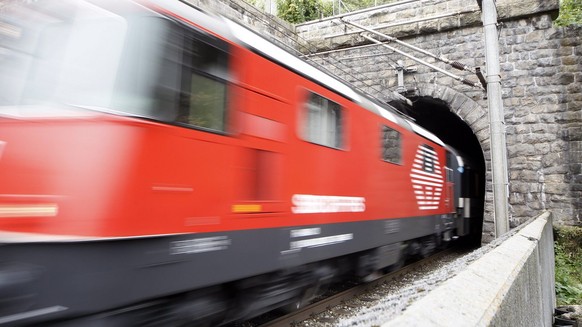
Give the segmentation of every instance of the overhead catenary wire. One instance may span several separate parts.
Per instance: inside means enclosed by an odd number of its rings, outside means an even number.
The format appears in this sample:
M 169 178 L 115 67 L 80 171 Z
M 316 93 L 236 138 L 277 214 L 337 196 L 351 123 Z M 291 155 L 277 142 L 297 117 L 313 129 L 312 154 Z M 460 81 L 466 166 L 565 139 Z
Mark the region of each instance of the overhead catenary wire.
M 415 57 L 409 54 L 399 50 L 384 43 L 380 41 L 366 35 L 361 35 L 366 39 L 372 42 L 376 43 L 385 47 L 406 57 L 444 74 L 467 85 L 483 89 L 483 87 L 476 83 L 459 76 L 451 73 L 445 70 L 431 64 L 421 59 Z
M 360 24 L 342 19 L 344 23 L 358 28 L 369 32 L 384 38 L 388 40 L 389 42 L 393 42 L 398 44 L 404 46 L 428 56 L 436 59 L 450 65 L 455 68 L 460 70 L 464 70 L 472 73 L 476 73 L 474 68 L 455 61 L 450 60 L 445 57 L 437 55 L 408 43 L 402 41 L 396 38 L 377 31 L 377 30 L 366 27 Z
M 350 12 L 342 14 L 331 16 L 317 20 L 317 22 L 322 22 L 332 20 L 339 19 L 343 17 L 364 13 L 370 11 L 376 11 L 391 7 L 404 5 L 409 3 L 416 2 L 422 2 L 422 0 L 400 0 L 402 1 L 394 2 L 378 6 L 370 7 Z M 312 23 L 312 21 L 304 23 L 298 24 L 296 26 L 300 26 Z
M 391 50 L 410 59 L 453 78 L 454 79 L 459 81 L 464 84 L 474 87 L 480 88 L 484 90 L 484 88 L 479 84 L 447 71 L 441 68 L 431 64 L 423 60 L 389 45 L 381 41 L 371 37 L 365 34 L 361 34 L 362 37 L 368 40 Z M 429 55 L 434 58 L 450 64 L 449 60 L 444 61 L 441 57 L 419 48 L 382 33 L 374 30 L 353 22 L 346 21 L 342 19 L 342 21 L 349 25 L 356 27 L 370 33 L 384 38 L 391 42 L 395 42 L 427 55 Z M 474 72 L 468 68 L 466 70 Z M 463 65 L 459 63 L 458 66 Z M 464 71 L 465 67 L 463 67 Z
M 467 10 L 457 11 L 443 14 L 425 17 L 412 19 L 412 20 L 383 24 L 375 26 L 375 29 L 381 29 L 399 26 L 412 24 L 420 22 L 433 20 L 443 18 L 454 16 L 459 16 L 463 14 L 467 14 L 476 12 L 480 11 L 477 9 L 471 9 Z M 342 33 L 336 34 L 332 34 L 324 36 L 324 38 L 333 38 L 341 36 L 344 36 L 352 34 L 356 34 L 359 32 L 356 31 L 352 32 Z M 338 18 L 343 21 L 344 17 Z
M 320 58 L 320 56 L 339 52 L 350 51 L 372 47 L 377 47 L 377 44 L 364 44 L 366 45 L 356 46 L 352 47 L 326 51 L 320 52 L 304 55 L 300 56 L 303 58 L 309 58 L 309 60 L 327 60 L 324 58 Z M 398 65 L 396 61 L 389 57 L 387 58 L 393 63 L 389 63 L 389 64 L 393 69 L 397 69 Z M 386 55 L 386 53 L 378 53 L 369 55 L 371 57 L 375 56 Z

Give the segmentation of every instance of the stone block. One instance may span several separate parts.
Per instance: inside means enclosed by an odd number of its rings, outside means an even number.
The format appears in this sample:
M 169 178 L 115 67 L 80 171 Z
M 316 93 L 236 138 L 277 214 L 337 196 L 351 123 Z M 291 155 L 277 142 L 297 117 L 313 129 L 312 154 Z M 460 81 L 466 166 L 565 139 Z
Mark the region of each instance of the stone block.
M 560 39 L 560 44 L 562 47 L 566 47 L 577 46 L 581 44 L 581 41 L 579 35 L 578 36 L 572 37 L 565 37 Z
M 539 42 L 544 41 L 546 36 L 546 32 L 543 30 L 533 30 L 525 35 L 525 42 L 530 43 L 535 43 Z
M 566 159 L 564 157 L 562 153 L 546 153 L 542 158 L 542 164 L 544 168 L 549 167 L 554 167 L 560 165 L 562 165 L 566 163 Z
M 516 80 L 517 85 L 526 86 L 534 85 L 534 78 L 529 76 L 521 76 L 517 78 L 517 82 Z
M 460 25 L 463 26 L 471 26 L 482 25 L 480 12 L 474 12 L 476 13 L 472 13 L 461 15 L 460 18 Z
M 551 147 L 550 151 L 553 152 L 563 152 L 567 150 L 568 148 L 567 144 L 565 142 L 556 140 L 556 141 L 551 143 Z M 556 139 L 560 136 L 556 135 L 555 135 Z
M 565 57 L 561 57 L 561 64 L 564 65 L 575 65 L 579 63 L 580 59 L 580 57 L 578 56 L 567 56 Z
M 567 111 L 569 112 L 564 112 L 562 116 L 562 122 L 582 122 L 582 111 Z
M 555 105 L 559 103 L 559 98 L 557 94 L 553 93 L 554 94 L 550 94 L 542 96 L 537 97 L 537 103 L 540 105 Z
M 536 143 L 535 145 L 534 143 L 534 148 L 537 154 L 548 154 L 550 151 L 550 144 L 546 143 Z
M 560 58 L 551 57 L 549 58 L 540 58 L 536 60 L 537 64 L 537 66 L 542 67 L 556 67 L 560 65 L 562 63 L 561 62 Z
M 546 15 L 542 15 L 542 16 L 533 17 L 532 20 L 532 26 L 537 29 L 542 29 L 540 30 L 551 28 L 553 24 L 552 25 L 552 20 L 550 16 Z
M 575 49 L 574 47 L 570 46 L 565 46 L 558 48 L 556 51 L 556 55 L 562 57 L 575 55 L 574 49 Z
M 545 175 L 544 178 L 544 182 L 549 183 L 561 183 L 565 182 L 566 179 L 564 174 L 553 174 L 551 175 Z
M 574 78 L 574 74 L 572 73 L 561 73 L 556 76 L 556 83 L 560 85 L 567 85 L 573 83 L 574 83 L 575 79 Z
M 572 141 L 582 141 L 582 126 L 573 126 L 575 127 L 570 127 L 563 130 L 567 140 Z
M 535 68 L 531 74 L 533 75 L 531 76 L 553 76 L 557 73 L 557 69 L 554 67 L 541 67 L 536 64 L 537 67 Z
M 553 114 L 544 114 L 539 116 L 539 119 L 541 123 L 554 124 L 555 124 L 557 120 L 555 115 Z
M 500 69 L 504 72 L 510 72 L 514 70 L 515 68 L 515 63 L 511 62 L 508 62 L 500 64 Z
M 523 123 L 530 124 L 538 123 L 539 122 L 539 118 L 537 115 L 533 114 L 528 114 L 524 116 L 523 115 L 522 121 Z
M 582 74 L 574 74 L 574 77 L 576 81 L 576 83 L 573 83 L 567 86 L 566 91 L 570 94 L 582 93 Z M 580 107 L 581 109 L 582 107 L 582 106 Z
M 438 31 L 439 29 L 438 21 L 436 20 L 432 20 L 434 21 L 428 21 L 419 23 L 419 33 L 433 33 Z
M 535 150 L 533 145 L 531 144 L 519 144 L 517 145 L 509 145 L 508 148 L 509 153 L 511 153 L 516 156 L 530 156 L 535 154 Z
M 566 194 L 570 191 L 570 186 L 566 184 L 562 183 L 546 183 L 545 186 L 545 192 L 548 194 Z
M 533 51 L 537 49 L 537 44 L 531 43 L 524 43 L 514 45 L 511 49 L 515 52 L 526 52 Z

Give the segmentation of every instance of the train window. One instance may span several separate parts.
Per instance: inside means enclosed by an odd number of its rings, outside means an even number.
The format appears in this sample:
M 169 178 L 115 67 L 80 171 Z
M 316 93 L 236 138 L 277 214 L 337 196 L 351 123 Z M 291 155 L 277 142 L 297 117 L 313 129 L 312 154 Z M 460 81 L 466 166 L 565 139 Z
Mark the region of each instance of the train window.
M 86 3 L 70 3 L 66 1 L 21 1 L 5 5 L 3 0 L 0 9 L 0 105 L 11 105 L 15 104 L 34 105 L 53 103 L 80 106 L 107 107 L 114 88 L 117 66 L 121 56 L 128 28 L 125 20 L 111 12 Z
M 448 182 L 453 182 L 453 169 L 451 168 L 453 163 L 453 155 L 451 152 L 447 151 L 446 154 L 446 178 Z
M 131 14 L 126 16 L 125 6 L 100 8 L 92 4 L 45 1 L 39 1 L 9 7 L 17 19 L 9 23 L 0 18 L 0 39 L 6 39 L 5 52 L 0 45 L 0 61 L 9 63 L 0 67 L 0 105 L 60 103 L 91 110 L 99 110 L 116 114 L 146 118 L 219 133 L 226 131 L 227 82 L 230 74 L 228 65 L 229 49 L 228 43 L 208 33 L 169 19 Z M 25 19 L 30 16 L 38 19 Z
M 228 75 L 228 57 L 227 52 L 215 46 L 219 41 L 215 39 L 209 41 L 202 39 L 211 37 L 188 33 L 185 35 L 182 65 L 182 75 L 178 113 L 176 122 L 197 127 L 218 131 L 225 131 L 227 87 L 226 79 Z
M 402 152 L 401 145 L 401 134 L 397 131 L 387 126 L 383 125 L 382 128 L 382 158 L 383 160 L 391 163 L 400 164 L 402 159 L 401 152 Z
M 342 111 L 340 105 L 317 94 L 311 93 L 306 104 L 307 118 L 304 127 L 304 136 L 307 141 L 334 148 L 340 148 L 343 146 L 342 141 L 343 136 L 342 123 Z

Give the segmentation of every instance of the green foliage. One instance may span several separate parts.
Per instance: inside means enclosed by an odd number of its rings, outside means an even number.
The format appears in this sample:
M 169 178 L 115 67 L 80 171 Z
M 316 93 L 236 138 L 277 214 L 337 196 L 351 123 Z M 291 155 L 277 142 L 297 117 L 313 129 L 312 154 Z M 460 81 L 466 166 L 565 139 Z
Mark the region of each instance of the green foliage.
M 291 23 L 301 23 L 307 21 L 314 20 L 339 14 L 385 4 L 397 1 L 398 0 L 277 0 L 277 16 Z M 252 3 L 257 3 L 262 0 L 246 0 Z
M 559 26 L 578 25 L 582 25 L 582 0 L 560 0 L 560 10 L 559 17 L 555 20 L 555 24 Z
M 315 20 L 330 14 L 326 11 L 331 8 L 329 3 L 325 3 L 320 0 L 278 0 L 277 5 L 278 17 L 279 17 L 291 23 L 301 23 L 306 21 Z
M 277 0 L 277 15 L 281 18 L 291 23 L 301 23 L 307 21 L 314 20 L 339 14 L 391 3 L 398 0 Z M 582 25 L 582 0 L 560 0 L 560 12 L 559 17 L 555 20 L 555 24 L 559 26 L 576 25 Z M 264 0 L 245 0 L 248 2 L 257 6 L 264 6 Z
M 248 3 L 254 6 L 259 8 L 263 8 L 265 4 L 264 0 L 244 0 Z
M 397 1 L 398 0 L 341 0 L 342 6 L 341 11 L 342 9 L 342 13 L 346 11 L 346 7 L 349 11 L 353 11 L 367 8 L 375 6 L 379 6 L 385 4 Z M 336 4 L 337 6 L 337 1 Z
M 555 261 L 556 293 L 558 305 L 582 304 L 582 227 L 555 227 Z

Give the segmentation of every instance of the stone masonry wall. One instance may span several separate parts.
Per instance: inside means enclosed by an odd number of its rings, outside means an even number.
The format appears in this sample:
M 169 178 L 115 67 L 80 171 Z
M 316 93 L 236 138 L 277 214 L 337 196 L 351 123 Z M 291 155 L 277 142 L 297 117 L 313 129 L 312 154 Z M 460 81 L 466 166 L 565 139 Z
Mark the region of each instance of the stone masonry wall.
M 556 224 L 582 224 L 582 50 L 582 27 L 557 28 L 551 22 L 557 15 L 558 1 L 537 1 L 497 0 L 500 24 L 500 56 L 509 171 L 510 226 L 514 227 L 546 209 L 552 211 Z M 300 36 L 310 40 L 322 55 L 313 58 L 324 64 L 329 63 L 335 73 L 364 88 L 370 93 L 381 98 L 383 93 L 396 88 L 395 62 L 400 59 L 404 61 L 404 66 L 417 66 L 417 72 L 405 75 L 405 86 L 416 89 L 420 96 L 428 96 L 445 101 L 452 111 L 469 125 L 481 144 L 488 171 L 486 175 L 485 216 L 483 241 L 487 242 L 494 237 L 493 202 L 490 168 L 489 119 L 484 93 L 384 48 L 377 46 L 367 46 L 365 40 L 356 31 L 335 19 L 309 23 L 297 27 Z M 476 2 L 455 0 L 445 1 L 427 0 L 345 17 L 345 19 L 373 28 L 434 53 L 470 66 L 485 69 L 484 40 L 480 11 Z M 477 81 L 474 74 L 458 71 L 431 58 L 393 43 L 389 44 L 458 75 Z M 420 22 L 404 23 L 416 18 L 436 16 L 453 12 L 452 16 Z
M 582 159 L 581 150 L 582 136 L 582 28 L 554 28 L 546 15 L 506 22 L 506 32 L 501 40 L 502 62 L 504 101 L 510 171 L 510 200 L 514 217 L 522 218 L 545 209 L 552 210 L 557 223 L 582 223 L 582 175 L 581 171 Z

